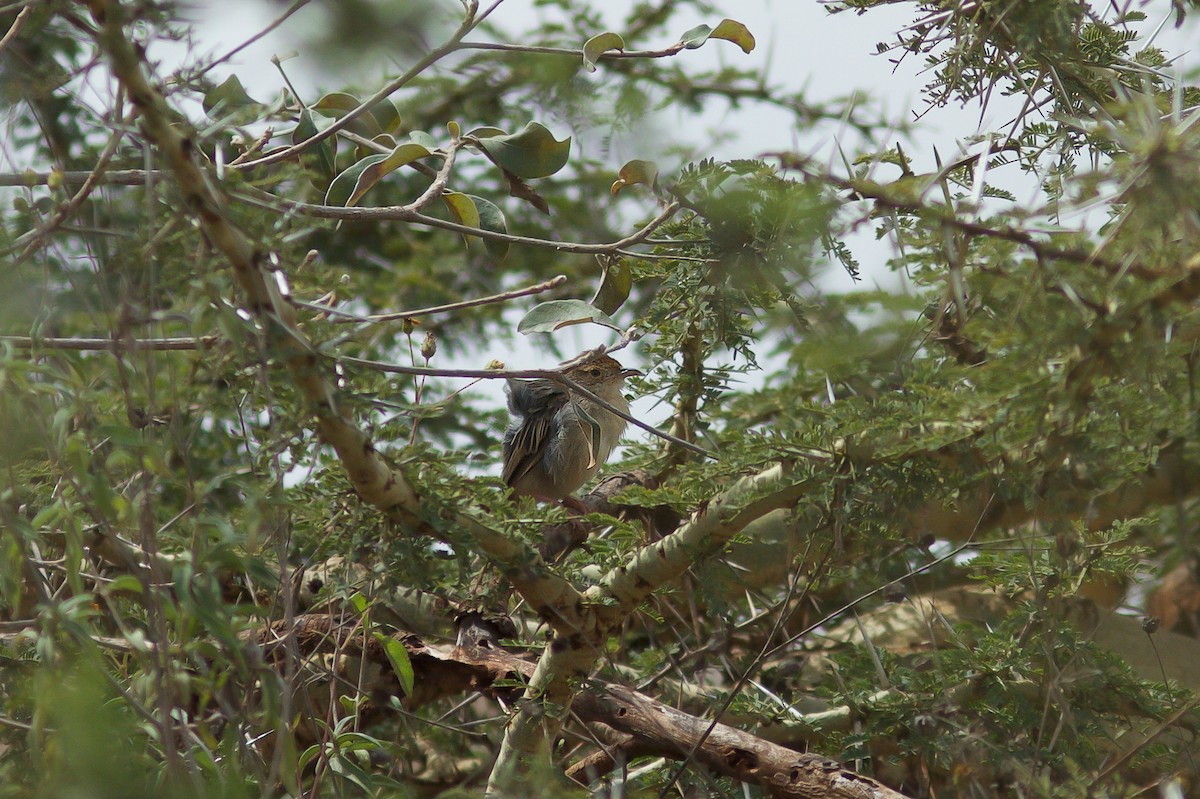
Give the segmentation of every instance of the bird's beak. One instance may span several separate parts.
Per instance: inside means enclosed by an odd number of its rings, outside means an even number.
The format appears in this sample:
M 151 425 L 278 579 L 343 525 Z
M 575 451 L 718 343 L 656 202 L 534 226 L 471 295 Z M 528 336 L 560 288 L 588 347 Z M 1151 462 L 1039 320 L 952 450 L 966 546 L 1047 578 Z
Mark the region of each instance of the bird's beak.
M 645 374 L 636 369 L 623 369 L 620 373 L 620 375 L 623 379 L 627 379 L 631 377 L 641 377 Z

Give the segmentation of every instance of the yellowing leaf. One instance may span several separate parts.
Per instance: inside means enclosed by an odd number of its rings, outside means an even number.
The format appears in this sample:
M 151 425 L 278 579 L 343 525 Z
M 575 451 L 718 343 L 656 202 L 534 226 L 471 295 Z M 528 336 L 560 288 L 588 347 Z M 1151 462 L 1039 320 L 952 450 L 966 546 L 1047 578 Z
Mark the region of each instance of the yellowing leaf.
M 610 188 L 610 193 L 614 196 L 628 186 L 638 184 L 646 185 L 653 189 L 657 187 L 658 168 L 655 162 L 646 160 L 640 160 L 634 159 L 622 166 L 618 174 L 618 178 Z
M 507 233 L 507 223 L 502 211 L 493 203 L 481 197 L 455 192 L 445 192 L 441 198 L 456 221 L 460 224 L 492 232 Z M 484 238 L 484 245 L 496 260 L 503 260 L 509 249 L 509 243 Z M 469 242 L 468 236 L 464 233 L 464 240 Z
M 737 44 L 747 55 L 754 49 L 756 42 L 754 37 L 744 24 L 730 19 L 723 19 L 713 31 L 709 34 L 709 38 L 723 39 Z
M 457 223 L 476 228 L 480 228 L 480 217 L 477 207 L 470 196 L 459 192 L 444 192 L 441 197 Z
M 729 19 L 723 19 L 715 29 L 703 24 L 695 27 L 684 33 L 679 42 L 687 49 L 694 49 L 700 47 L 710 38 L 715 38 L 730 41 L 736 44 L 747 53 L 751 52 L 755 45 L 755 38 L 742 23 Z

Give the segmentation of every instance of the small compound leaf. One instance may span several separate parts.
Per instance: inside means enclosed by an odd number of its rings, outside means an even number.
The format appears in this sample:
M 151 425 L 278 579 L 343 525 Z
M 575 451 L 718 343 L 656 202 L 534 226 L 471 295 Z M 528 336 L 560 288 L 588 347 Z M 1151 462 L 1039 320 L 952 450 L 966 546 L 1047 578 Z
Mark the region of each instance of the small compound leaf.
M 621 330 L 607 314 L 589 303 L 579 300 L 555 300 L 539 304 L 529 311 L 518 325 L 518 332 L 525 334 L 544 332 L 552 332 L 566 326 L 585 323 L 596 323 L 615 330 Z
M 406 649 L 402 642 L 392 637 L 376 631 L 373 636 L 382 646 L 390 664 L 406 696 L 412 696 L 415 683 L 415 676 L 412 662 Z
M 679 42 L 687 49 L 695 49 L 703 45 L 712 33 L 712 27 L 702 24 L 685 32 Z
M 320 179 L 312 181 L 320 188 L 327 188 L 335 176 L 336 137 L 329 137 L 307 148 L 301 155 L 302 161 L 312 176 Z M 326 129 L 333 124 L 333 120 L 305 108 L 301 111 L 298 122 L 291 135 L 292 145 L 300 144 L 315 136 L 320 131 Z
M 633 284 L 631 267 L 624 259 L 616 258 L 608 261 L 605 265 L 602 281 L 591 304 L 606 314 L 610 315 L 616 312 L 629 297 Z
M 618 178 L 612 185 L 610 189 L 611 194 L 615 196 L 623 189 L 630 185 L 641 184 L 649 186 L 652 190 L 657 188 L 658 167 L 656 163 L 652 161 L 635 159 L 628 162 L 619 169 Z
M 394 148 L 391 153 L 371 155 L 359 161 L 338 175 L 331 185 L 326 197 L 326 205 L 343 205 L 347 207 L 354 205 L 377 183 L 388 174 L 403 166 L 432 154 L 425 146 L 411 142 L 407 142 Z
M 726 40 L 737 44 L 747 55 L 754 49 L 756 42 L 754 37 L 744 24 L 730 19 L 723 19 L 709 35 L 709 38 Z
M 596 63 L 603 53 L 614 50 L 623 51 L 625 46 L 622 37 L 618 34 L 611 32 L 605 32 L 591 38 L 583 45 L 583 60 L 584 68 L 590 72 L 596 72 Z
M 479 219 L 479 226 L 482 230 L 499 233 L 508 233 L 505 216 L 499 207 L 485 198 L 469 195 L 470 199 L 474 202 Z M 503 261 L 509 250 L 509 242 L 484 238 L 485 249 L 498 261 Z
M 204 97 L 202 107 L 208 117 L 213 119 L 226 116 L 235 115 L 239 117 L 256 118 L 267 107 L 249 96 L 236 75 L 232 75 L 222 83 L 209 91 Z
M 478 144 L 497 165 L 523 179 L 541 178 L 554 174 L 566 165 L 570 151 L 570 137 L 558 142 L 546 127 L 536 122 L 530 122 L 523 130 L 515 134 L 493 136 L 478 138 Z

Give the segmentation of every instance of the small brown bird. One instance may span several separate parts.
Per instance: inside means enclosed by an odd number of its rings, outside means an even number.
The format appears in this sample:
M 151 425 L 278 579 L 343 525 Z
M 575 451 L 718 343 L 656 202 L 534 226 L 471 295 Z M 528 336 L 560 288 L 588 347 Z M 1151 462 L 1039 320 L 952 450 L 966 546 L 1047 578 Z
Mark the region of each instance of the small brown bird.
M 547 379 L 521 380 L 511 379 L 507 381 L 508 404 L 513 420 L 504 437 L 503 480 L 518 494 L 549 501 L 565 500 L 596 473 L 615 447 L 626 426 L 626 421 L 583 396 L 571 394 L 566 386 Z M 600 355 L 568 368 L 563 375 L 628 414 L 629 406 L 621 391 L 624 379 L 642 374 L 636 370 L 626 369 L 610 356 Z

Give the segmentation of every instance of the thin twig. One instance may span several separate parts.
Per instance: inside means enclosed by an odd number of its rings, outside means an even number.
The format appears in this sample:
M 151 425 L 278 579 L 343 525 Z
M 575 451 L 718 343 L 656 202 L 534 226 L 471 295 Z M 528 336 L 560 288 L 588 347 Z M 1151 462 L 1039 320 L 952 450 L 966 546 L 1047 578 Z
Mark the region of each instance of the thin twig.
M 308 4 L 312 0 L 295 0 L 281 15 L 256 34 L 235 47 L 224 55 L 216 59 L 195 74 L 195 78 L 199 78 L 218 65 L 232 58 L 244 49 L 262 38 L 277 28 L 292 15 Z
M 69 201 L 62 205 L 46 223 L 30 233 L 27 238 L 23 236 L 17 240 L 16 245 L 26 244 L 20 254 L 14 259 L 13 264 L 20 264 L 32 255 L 42 240 L 63 224 L 97 187 L 104 172 L 115 153 L 119 144 L 126 132 L 124 125 L 118 125 L 115 129 L 96 161 L 96 165 L 82 185 Z M 116 102 L 119 106 L 122 101 L 123 93 L 118 91 Z
M 19 13 L 8 30 L 0 41 L 0 52 L 2 52 L 19 33 L 31 13 L 31 5 L 26 5 Z
M 405 86 L 439 60 L 457 50 L 462 39 L 482 20 L 469 12 L 461 24 L 445 43 L 427 54 L 402 75 L 388 83 L 356 107 L 335 121 L 328 127 L 319 131 L 311 137 L 258 159 L 237 165 L 237 169 L 245 170 L 286 161 L 341 131 L 376 104 L 385 100 L 392 94 Z
M 490 370 L 448 369 L 408 366 L 364 359 L 348 356 L 330 356 L 339 361 L 385 372 L 422 376 L 477 379 L 547 379 L 563 385 L 613 414 L 657 437 L 714 460 L 720 460 L 715 454 L 697 445 L 663 432 L 619 409 L 576 382 L 566 377 L 559 370 Z
M 121 339 L 103 338 L 41 338 L 17 336 L 0 336 L 0 344 L 9 344 L 20 349 L 40 349 L 90 351 L 174 351 L 208 349 L 217 345 L 220 340 L 218 336 L 206 336 L 195 338 Z
M 496 42 L 483 42 L 463 41 L 458 44 L 459 49 L 465 49 L 565 56 L 581 58 L 585 55 L 581 49 Z M 601 53 L 596 60 L 611 59 L 651 59 L 669 57 L 676 55 L 685 49 L 685 43 L 679 42 L 670 46 L 656 50 L 611 50 Z
M 534 285 L 492 295 L 458 302 L 406 311 L 393 312 L 364 316 L 323 306 L 318 306 L 293 300 L 297 304 L 341 317 L 334 322 L 343 324 L 357 322 L 378 323 L 425 316 L 503 302 L 513 299 L 545 292 L 563 285 L 567 280 L 566 275 L 559 275 L 551 279 Z
M 315 218 L 362 221 L 403 221 L 472 236 L 487 240 L 547 248 L 560 252 L 580 254 L 599 254 L 610 253 L 641 243 L 673 216 L 681 207 L 678 202 L 671 202 L 652 220 L 632 235 L 607 244 L 593 244 L 557 241 L 497 232 L 432 217 L 409 210 L 407 206 L 363 207 L 349 207 L 318 205 L 276 197 L 264 191 L 245 188 L 240 191 L 230 193 L 232 197 L 257 206 L 298 213 Z

